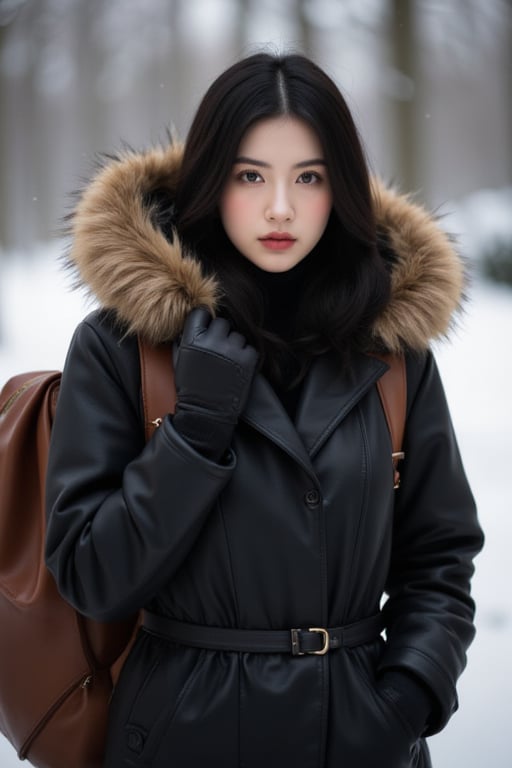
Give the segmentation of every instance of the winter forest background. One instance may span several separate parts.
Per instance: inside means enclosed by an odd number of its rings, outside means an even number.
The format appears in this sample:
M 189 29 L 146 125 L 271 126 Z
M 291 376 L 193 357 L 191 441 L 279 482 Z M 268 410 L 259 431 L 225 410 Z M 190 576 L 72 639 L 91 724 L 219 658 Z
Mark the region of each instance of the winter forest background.
M 169 127 L 184 139 L 195 106 L 214 76 L 235 60 L 260 49 L 297 50 L 312 56 L 338 82 L 355 114 L 372 169 L 441 216 L 441 225 L 456 236 L 473 276 L 468 305 L 451 343 L 435 347 L 464 459 L 480 510 L 488 544 L 477 562 L 474 592 L 478 607 L 478 632 L 460 688 L 461 708 L 444 732 L 430 740 L 435 768 L 503 768 L 510 765 L 509 743 L 512 619 L 509 572 L 505 570 L 512 538 L 512 494 L 509 477 L 512 454 L 512 407 L 510 398 L 512 303 L 512 0 L 0 0 L 0 383 L 20 369 L 61 367 L 73 328 L 91 305 L 72 292 L 57 262 L 63 248 L 58 229 L 69 207 L 69 193 L 92 173 L 97 153 L 117 151 L 124 142 L 138 149 L 165 140 Z M 0 767 L 11 768 L 19 764 L 12 749 L 0 736 Z

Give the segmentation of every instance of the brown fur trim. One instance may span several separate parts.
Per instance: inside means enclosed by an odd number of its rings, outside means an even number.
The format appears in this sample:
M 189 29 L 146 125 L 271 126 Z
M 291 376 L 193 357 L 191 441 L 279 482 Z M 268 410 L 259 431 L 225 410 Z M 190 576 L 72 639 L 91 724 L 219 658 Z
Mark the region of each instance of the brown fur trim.
M 415 350 L 426 349 L 431 341 L 444 335 L 448 332 L 453 315 L 460 307 L 465 279 L 463 265 L 448 237 L 437 225 L 431 215 L 424 209 L 406 197 L 387 188 L 377 179 L 372 179 L 372 191 L 378 227 L 385 235 L 395 258 L 391 275 L 391 301 L 374 324 L 373 335 L 376 342 L 391 352 L 400 352 L 404 347 Z
M 182 329 L 185 318 L 192 308 L 203 305 L 214 311 L 220 289 L 214 279 L 205 277 L 197 260 L 183 252 L 177 235 L 171 244 L 155 224 L 146 205 L 151 192 L 164 189 L 173 200 L 183 149 L 179 144 L 139 154 L 127 151 L 98 172 L 84 192 L 71 218 L 72 243 L 70 257 L 71 266 L 78 274 L 79 283 L 86 286 L 102 307 L 113 310 L 129 332 L 139 333 L 155 344 L 174 338 Z M 447 333 L 453 314 L 460 305 L 464 280 L 463 266 L 448 237 L 426 211 L 406 197 L 386 188 L 377 178 L 371 184 L 379 231 L 383 233 L 394 255 L 391 301 L 372 327 L 372 335 L 375 346 L 395 353 L 405 348 L 420 350 L 427 348 L 432 340 Z
M 184 319 L 193 307 L 203 305 L 214 310 L 217 292 L 215 282 L 202 274 L 199 263 L 183 253 L 177 237 L 172 245 L 153 224 L 150 211 L 144 206 L 144 201 L 150 191 L 166 189 L 172 196 L 182 154 L 182 147 L 172 146 L 166 149 L 155 149 L 143 155 L 127 152 L 99 172 L 86 189 L 72 217 L 71 232 L 73 238 L 70 259 L 79 274 L 79 279 L 97 299 L 102 307 L 115 310 L 117 316 L 130 332 L 139 333 L 154 344 L 172 339 L 181 331 Z

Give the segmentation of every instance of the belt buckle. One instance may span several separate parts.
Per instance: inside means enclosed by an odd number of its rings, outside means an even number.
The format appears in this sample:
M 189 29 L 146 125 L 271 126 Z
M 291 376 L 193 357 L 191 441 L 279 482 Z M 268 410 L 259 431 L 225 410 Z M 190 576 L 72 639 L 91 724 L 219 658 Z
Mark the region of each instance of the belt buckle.
M 324 628 L 314 627 L 310 627 L 307 631 L 320 633 L 323 638 L 323 645 L 320 650 L 310 651 L 300 651 L 300 637 L 301 629 L 290 629 L 291 635 L 292 655 L 296 656 L 309 655 L 325 655 L 329 650 L 330 640 L 328 631 Z

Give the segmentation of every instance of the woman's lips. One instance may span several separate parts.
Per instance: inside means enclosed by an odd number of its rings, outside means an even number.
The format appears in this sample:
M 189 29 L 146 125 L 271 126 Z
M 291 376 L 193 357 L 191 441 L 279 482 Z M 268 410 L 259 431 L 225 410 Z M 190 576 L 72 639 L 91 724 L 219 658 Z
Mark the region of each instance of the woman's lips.
M 260 239 L 260 241 L 264 247 L 270 250 L 285 250 L 293 246 L 296 241 L 297 240 L 287 233 L 270 233 L 270 234 Z

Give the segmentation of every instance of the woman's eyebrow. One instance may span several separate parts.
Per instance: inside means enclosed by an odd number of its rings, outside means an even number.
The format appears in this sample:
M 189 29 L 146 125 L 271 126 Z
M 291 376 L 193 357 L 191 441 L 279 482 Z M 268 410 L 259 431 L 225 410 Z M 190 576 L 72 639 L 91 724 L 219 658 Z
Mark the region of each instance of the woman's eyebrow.
M 234 159 L 234 164 L 245 164 L 252 165 L 260 167 L 269 168 L 271 167 L 269 163 L 244 156 L 240 156 Z
M 294 168 L 301 168 L 316 165 L 321 165 L 326 166 L 326 161 L 322 158 L 315 158 L 303 161 L 302 161 L 294 165 Z
M 240 156 L 234 159 L 234 164 L 244 164 L 253 165 L 259 167 L 268 168 L 272 167 L 269 163 L 245 156 Z M 302 168 L 315 165 L 326 165 L 326 161 L 322 158 L 313 158 L 306 160 L 294 164 L 293 168 Z

